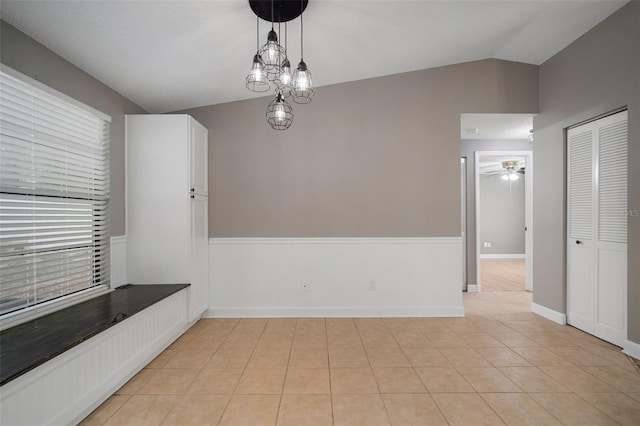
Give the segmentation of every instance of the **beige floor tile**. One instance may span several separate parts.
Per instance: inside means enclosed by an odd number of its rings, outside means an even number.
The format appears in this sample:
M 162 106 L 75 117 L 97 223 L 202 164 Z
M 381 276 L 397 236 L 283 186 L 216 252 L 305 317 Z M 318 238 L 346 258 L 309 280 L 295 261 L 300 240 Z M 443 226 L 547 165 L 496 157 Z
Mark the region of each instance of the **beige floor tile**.
M 262 334 L 256 346 L 256 349 L 290 349 L 293 342 L 293 332 L 289 332 L 285 333 L 278 333 Z
M 331 368 L 330 372 L 331 388 L 331 393 L 379 393 L 378 387 L 371 368 L 366 368 Z
M 567 388 L 540 369 L 536 367 L 531 366 L 529 367 L 500 367 L 499 370 L 508 378 L 526 392 L 570 392 Z
M 379 394 L 332 394 L 333 404 L 334 426 L 382 426 L 391 424 L 388 417 L 384 404 Z
M 428 338 L 433 344 L 437 348 L 461 348 L 470 347 L 470 345 L 463 339 L 459 335 L 451 333 L 447 334 L 441 334 L 427 334 Z
M 640 392 L 640 374 L 635 371 L 629 371 L 617 366 L 607 366 L 603 367 L 584 367 L 584 370 L 595 376 L 614 387 L 619 391 L 626 392 Z
M 316 369 L 312 368 L 289 368 L 286 375 L 286 378 L 283 392 L 286 394 L 329 394 L 330 390 L 329 369 L 325 368 Z
M 178 402 L 181 396 L 169 395 L 134 395 L 114 414 L 108 420 L 105 425 L 121 426 L 122 425 L 143 426 L 160 425 L 161 423 Z
M 166 349 L 157 356 L 145 367 L 150 369 L 155 368 L 162 368 L 180 351 L 174 350 Z
M 272 426 L 275 424 L 280 400 L 280 395 L 234 395 L 231 399 L 219 423 L 220 426 Z
M 447 359 L 438 349 L 422 348 L 403 348 L 403 352 L 413 367 L 450 367 L 451 363 Z
M 277 368 L 273 369 L 267 368 L 262 368 L 254 369 L 246 368 L 243 373 L 236 389 L 236 394 L 280 394 L 282 393 L 285 377 L 286 369 L 282 368 Z
M 496 414 L 482 399 L 478 394 L 474 393 L 465 394 L 455 393 L 442 393 L 431 395 L 446 419 L 451 426 L 462 425 L 460 426 L 493 425 L 504 424 Z
M 176 394 L 184 394 L 200 371 L 199 369 L 162 369 L 147 382 L 147 383 L 143 385 L 137 393 L 140 394 L 157 394 L 161 395 Z
M 337 333 L 329 332 L 327 333 L 327 337 L 328 345 L 330 349 L 334 346 L 361 346 L 362 344 L 361 338 L 357 331 L 351 332 L 341 332 Z
M 362 346 L 338 346 L 329 348 L 329 362 L 331 368 L 340 368 L 369 367 L 369 362 L 366 354 Z
M 413 348 L 434 348 L 435 346 L 429 339 L 416 329 L 416 332 L 404 332 L 394 333 L 394 337 L 397 343 L 402 349 Z
M 328 345 L 327 337 L 325 333 L 319 334 L 305 334 L 297 333 L 294 337 L 292 347 L 294 349 L 304 349 L 308 350 L 315 349 L 321 349 L 325 351 Z
M 373 370 L 375 378 L 378 384 L 378 387 L 381 393 L 426 393 L 427 391 L 419 378 L 413 368 L 374 368 Z
M 366 350 L 367 357 L 372 367 L 410 367 L 411 365 L 405 356 L 402 350 L 398 347 L 381 347 L 371 348 L 367 347 Z
M 295 330 L 297 322 L 297 318 L 269 318 L 263 333 L 277 332 L 275 333 L 292 332 Z
M 511 381 L 497 369 L 493 367 L 486 367 L 482 368 L 472 367 L 465 367 L 463 368 L 457 368 L 459 372 L 470 385 L 478 392 L 521 392 L 520 388 Z
M 329 356 L 327 350 L 314 348 L 308 349 L 299 349 L 294 347 L 291 352 L 288 364 L 289 368 L 328 368 L 329 364 Z
M 256 348 L 253 353 L 246 368 L 286 368 L 288 363 L 290 352 L 290 348 L 278 349 Z
M 255 348 L 260 337 L 260 334 L 258 333 L 236 332 L 235 330 L 229 334 L 223 342 L 220 348 L 227 349 L 245 349 L 249 348 L 251 349 Z
M 162 368 L 203 368 L 215 352 L 212 350 L 187 349 L 186 348 L 181 350 Z
M 579 395 L 597 408 L 623 425 L 635 426 L 640 425 L 640 403 L 623 393 L 580 393 Z
M 384 394 L 382 397 L 392 425 L 397 426 L 434 426 L 447 425 L 447 422 L 430 395 L 426 394 Z
M 195 337 L 196 333 L 188 331 L 184 333 L 169 346 L 168 349 L 173 350 L 179 350 L 185 347 L 187 343 L 188 343 Z
M 529 395 L 547 411 L 563 424 L 578 425 L 617 425 L 618 423 L 601 411 L 596 408 L 574 393 L 533 393 Z
M 630 393 L 626 393 L 626 395 L 639 402 L 640 402 L 640 392 L 628 392 Z
M 474 348 L 495 348 L 504 347 L 505 345 L 487 333 L 474 333 L 472 334 L 460 334 L 459 336 L 470 346 Z
M 499 348 L 488 347 L 484 348 L 475 348 L 489 363 L 495 367 L 525 366 L 531 366 L 531 364 L 526 360 L 509 348 Z
M 234 391 L 239 381 L 243 371 L 242 369 L 203 369 L 191 384 L 187 390 L 187 394 L 195 395 L 200 394 L 232 394 Z
M 414 323 L 421 332 L 427 336 L 430 336 L 434 334 L 450 334 L 454 331 L 441 321 L 441 318 L 414 318 L 413 321 Z
M 141 370 L 118 390 L 114 393 L 120 395 L 132 395 L 138 392 L 142 386 L 146 384 L 149 380 L 158 373 L 158 369 L 148 369 L 146 368 Z
M 500 417 L 507 425 L 522 426 L 529 425 L 533 426 L 554 425 L 561 425 L 558 421 L 529 396 L 522 393 L 484 393 L 480 395 L 488 404 Z
M 528 338 L 517 332 L 513 331 L 502 331 L 500 332 L 495 332 L 489 333 L 494 337 L 506 346 L 514 348 L 515 347 L 536 347 L 540 346 L 538 343 Z
M 214 334 L 206 333 L 207 334 L 199 333 L 184 346 L 184 349 L 211 350 L 216 351 L 223 342 L 227 335 Z
M 163 426 L 200 426 L 217 425 L 230 399 L 230 395 L 190 395 L 182 397 L 162 423 Z
M 458 334 L 481 333 L 482 329 L 477 326 L 473 321 L 467 318 L 442 318 L 442 323 L 446 325 L 452 332 Z
M 555 354 L 546 348 L 542 347 L 515 347 L 513 350 L 528 361 L 535 366 L 540 367 L 570 366 L 572 365 L 569 361 Z
M 423 383 L 430 393 L 451 392 L 474 392 L 473 388 L 459 373 L 455 368 L 439 367 L 432 367 L 430 368 L 416 368 L 415 370 Z
M 102 425 L 118 410 L 122 407 L 131 396 L 129 395 L 113 395 L 98 407 L 87 417 L 80 423 L 80 426 L 95 426 Z
M 566 333 L 548 332 L 524 332 L 523 335 L 528 338 L 537 342 L 542 346 L 547 347 L 575 347 L 576 343 L 570 339 Z
M 277 426 L 333 426 L 333 417 L 331 399 L 330 394 L 322 395 L 291 395 L 287 394 L 282 396 L 277 421 Z
M 215 353 L 204 367 L 206 369 L 210 368 L 215 369 L 227 368 L 234 369 L 240 368 L 241 369 L 245 368 L 254 349 L 248 348 L 232 348 L 230 349 L 220 349 Z
M 261 334 L 266 326 L 269 319 L 263 318 L 241 318 L 237 323 L 233 329 L 231 333 L 240 333 Z
M 540 369 L 568 388 L 570 390 L 574 392 L 616 392 L 615 388 L 607 384 L 601 380 L 578 367 L 572 366 L 574 367 L 540 367 Z
M 491 365 L 476 349 L 470 348 L 444 348 L 439 350 L 447 359 L 452 364 L 457 367 L 490 367 Z
M 562 357 L 576 366 L 611 366 L 612 364 L 608 361 L 590 352 L 578 347 L 548 347 L 548 349 L 558 356 Z

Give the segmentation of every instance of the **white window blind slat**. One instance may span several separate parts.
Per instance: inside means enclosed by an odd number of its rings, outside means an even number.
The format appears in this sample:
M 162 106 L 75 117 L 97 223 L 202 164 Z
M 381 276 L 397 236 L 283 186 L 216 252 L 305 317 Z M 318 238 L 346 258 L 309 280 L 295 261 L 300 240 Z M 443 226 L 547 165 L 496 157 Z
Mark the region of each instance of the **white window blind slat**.
M 3 65 L 0 69 L 0 315 L 93 287 L 109 284 L 109 222 L 108 211 L 110 190 L 109 173 L 109 121 L 107 117 L 11 70 Z

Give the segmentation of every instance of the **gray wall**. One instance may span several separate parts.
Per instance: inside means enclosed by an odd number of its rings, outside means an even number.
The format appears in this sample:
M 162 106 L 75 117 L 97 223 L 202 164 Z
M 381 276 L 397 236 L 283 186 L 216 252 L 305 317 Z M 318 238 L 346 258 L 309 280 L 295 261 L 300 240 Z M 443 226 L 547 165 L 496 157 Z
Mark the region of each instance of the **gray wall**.
M 565 221 L 566 197 L 565 184 L 565 128 L 574 124 L 627 105 L 629 109 L 629 209 L 640 209 L 640 119 L 639 115 L 640 99 L 638 84 L 640 69 L 638 56 L 640 52 L 640 2 L 631 2 L 540 66 L 540 115 L 534 118 L 535 141 L 534 152 L 534 302 L 559 312 L 565 312 L 566 301 L 565 264 Z M 640 217 L 630 217 L 628 224 L 628 339 L 640 344 Z
M 447 237 L 460 235 L 459 195 L 460 114 L 464 112 L 534 113 L 538 111 L 538 66 L 498 60 L 484 60 L 318 88 L 313 102 L 308 105 L 294 105 L 294 123 L 285 133 L 271 130 L 264 119 L 265 109 L 271 98 L 262 98 L 204 107 L 183 111 L 192 115 L 209 129 L 210 233 L 211 237 Z
M 467 158 L 466 164 L 467 188 L 466 204 L 467 218 L 466 222 L 467 228 L 467 283 L 473 284 L 477 284 L 476 269 L 476 233 L 475 188 L 475 151 L 532 151 L 532 144 L 525 140 L 461 140 L 461 156 Z
M 125 169 L 124 165 L 125 151 L 124 115 L 130 113 L 145 113 L 143 109 L 37 42 L 4 21 L 0 21 L 0 62 L 104 113 L 111 116 L 110 137 L 111 160 L 110 164 L 111 176 L 111 195 L 110 214 L 112 235 L 123 235 L 125 231 Z
M 525 176 L 519 174 L 519 179 L 515 181 L 504 181 L 501 176 L 495 175 L 481 175 L 480 184 L 480 212 L 481 244 L 486 241 L 491 243 L 491 248 L 486 248 L 481 245 L 481 254 L 525 254 Z

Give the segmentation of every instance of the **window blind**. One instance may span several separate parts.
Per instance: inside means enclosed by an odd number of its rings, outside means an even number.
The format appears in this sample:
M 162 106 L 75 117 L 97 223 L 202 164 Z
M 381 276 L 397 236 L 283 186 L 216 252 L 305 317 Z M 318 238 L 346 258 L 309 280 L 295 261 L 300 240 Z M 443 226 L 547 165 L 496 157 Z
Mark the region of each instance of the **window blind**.
M 3 65 L 0 71 L 0 315 L 21 309 L 96 286 L 109 285 L 109 117 L 61 94 Z

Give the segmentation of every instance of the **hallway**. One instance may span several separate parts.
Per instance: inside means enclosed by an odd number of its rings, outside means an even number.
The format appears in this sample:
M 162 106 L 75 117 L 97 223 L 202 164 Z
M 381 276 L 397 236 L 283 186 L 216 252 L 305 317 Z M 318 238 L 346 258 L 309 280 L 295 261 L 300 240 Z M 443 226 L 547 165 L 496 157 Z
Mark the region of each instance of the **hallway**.
M 525 259 L 480 259 L 481 265 L 481 292 L 507 291 L 525 291 L 525 280 L 526 272 Z

